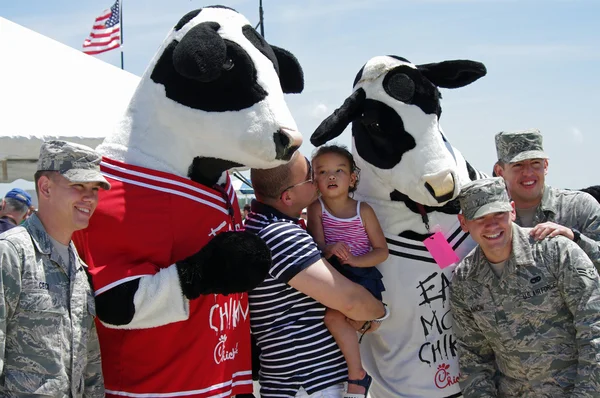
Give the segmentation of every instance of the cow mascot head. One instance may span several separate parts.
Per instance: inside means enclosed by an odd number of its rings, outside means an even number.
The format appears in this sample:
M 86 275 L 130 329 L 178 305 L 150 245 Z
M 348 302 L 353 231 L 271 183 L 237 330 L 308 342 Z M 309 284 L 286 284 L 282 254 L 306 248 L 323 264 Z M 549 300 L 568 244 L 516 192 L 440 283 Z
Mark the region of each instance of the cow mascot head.
M 457 88 L 470 84 L 487 73 L 482 63 L 462 60 L 420 65 L 415 65 L 403 58 L 395 56 L 380 56 L 371 59 L 361 69 L 354 80 L 354 92 L 334 114 L 325 119 L 311 137 L 311 142 L 317 147 L 339 135 L 352 122 L 353 152 L 362 174 L 358 194 L 370 201 L 402 204 L 394 207 L 407 208 L 416 215 L 420 214 L 417 204 L 428 210 L 435 211 L 457 197 L 462 183 L 470 180 L 468 166 L 461 154 L 449 144 L 440 127 L 439 119 L 441 115 L 440 94 L 438 87 Z M 399 232 L 409 229 L 425 233 L 424 225 L 413 225 L 409 222 L 392 228 Z
M 361 348 L 362 362 L 375 381 L 370 392 L 375 396 L 405 396 L 408 390 L 412 396 L 439 398 L 461 395 L 458 380 L 460 374 L 448 298 L 450 282 L 455 265 L 444 264 L 434 253 L 455 253 L 460 259 L 474 247 L 474 242 L 461 229 L 456 215 L 460 209 L 455 200 L 463 183 L 481 177 L 481 173 L 471 168 L 457 149 L 451 146 L 440 128 L 441 105 L 439 88 L 458 88 L 468 85 L 486 74 L 484 65 L 475 61 L 460 60 L 420 65 L 416 65 L 403 58 L 394 56 L 378 56 L 368 61 L 355 77 L 353 92 L 340 108 L 322 122 L 310 138 L 315 147 L 339 135 L 352 123 L 353 152 L 362 177 L 355 195 L 371 204 L 377 215 L 386 237 L 390 255 L 386 261 L 378 266 L 387 289 L 382 296 L 391 309 L 391 317 L 382 323 L 377 332 L 365 336 Z
M 145 72 L 119 126 L 97 149 L 103 155 L 102 170 L 113 188 L 100 196 L 99 204 L 88 229 L 75 236 L 79 252 L 87 263 L 94 287 L 107 396 L 180 396 L 193 397 L 242 395 L 252 392 L 247 291 L 262 282 L 271 263 L 270 252 L 260 238 L 238 230 L 241 225 L 240 210 L 227 170 L 233 167 L 272 168 L 288 161 L 301 144 L 302 138 L 284 100 L 284 93 L 300 93 L 303 88 L 302 69 L 292 54 L 266 42 L 242 15 L 227 7 L 213 6 L 187 13 L 172 29 Z

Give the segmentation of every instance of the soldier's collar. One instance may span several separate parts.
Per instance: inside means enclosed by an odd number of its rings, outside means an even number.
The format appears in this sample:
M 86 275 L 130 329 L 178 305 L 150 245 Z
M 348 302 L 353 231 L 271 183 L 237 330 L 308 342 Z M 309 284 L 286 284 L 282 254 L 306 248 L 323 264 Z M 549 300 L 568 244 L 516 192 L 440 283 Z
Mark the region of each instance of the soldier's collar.
M 556 215 L 557 209 L 556 196 L 551 193 L 552 189 L 550 186 L 546 185 L 544 187 L 542 199 L 540 205 L 540 209 L 544 212 L 549 211 Z
M 47 237 L 47 233 L 43 225 L 38 217 L 36 213 L 34 213 L 27 219 L 23 225 L 28 231 L 31 237 L 32 241 L 38 252 L 45 254 L 49 254 L 52 248 L 52 244 Z
M 528 228 L 522 228 L 513 222 L 512 225 L 512 247 L 511 254 L 509 261 L 514 263 L 517 266 L 524 266 L 533 264 L 534 260 L 530 245 L 530 237 Z
M 23 225 L 28 231 L 35 246 L 37 250 L 41 253 L 45 254 L 49 254 L 53 251 L 54 245 L 49 237 L 49 235 L 38 217 L 36 213 L 34 213 L 27 219 Z M 70 249 L 75 251 L 72 240 L 68 246 Z

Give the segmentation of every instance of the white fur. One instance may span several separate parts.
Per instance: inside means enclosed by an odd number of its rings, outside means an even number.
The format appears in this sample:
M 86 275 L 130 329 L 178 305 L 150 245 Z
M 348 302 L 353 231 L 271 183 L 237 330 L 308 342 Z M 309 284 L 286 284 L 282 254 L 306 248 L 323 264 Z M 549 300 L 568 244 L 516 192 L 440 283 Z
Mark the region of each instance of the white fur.
M 230 10 L 214 8 L 205 8 L 179 31 L 172 30 L 150 63 L 117 130 L 110 134 L 97 149 L 103 155 L 116 160 L 186 177 L 188 168 L 196 156 L 205 156 L 229 160 L 254 168 L 272 168 L 285 162 L 277 159 L 272 135 L 281 128 L 289 130 L 297 139 L 301 140 L 296 124 L 284 100 L 278 76 L 271 61 L 244 37 L 241 28 L 249 23 L 245 17 Z M 258 83 L 269 93 L 264 100 L 240 111 L 226 112 L 207 112 L 189 108 L 166 97 L 164 87 L 149 79 L 156 63 L 167 46 L 174 40 L 179 40 L 193 27 L 205 21 L 215 21 L 220 23 L 219 36 L 237 43 L 248 53 L 256 66 Z
M 144 276 L 140 278 L 139 286 L 134 297 L 135 314 L 131 322 L 125 325 L 118 326 L 102 323 L 107 327 L 114 329 L 143 329 L 161 326 L 171 323 L 187 320 L 189 316 L 189 301 L 183 295 L 177 270 L 175 264 L 160 270 L 158 273 L 150 276 Z

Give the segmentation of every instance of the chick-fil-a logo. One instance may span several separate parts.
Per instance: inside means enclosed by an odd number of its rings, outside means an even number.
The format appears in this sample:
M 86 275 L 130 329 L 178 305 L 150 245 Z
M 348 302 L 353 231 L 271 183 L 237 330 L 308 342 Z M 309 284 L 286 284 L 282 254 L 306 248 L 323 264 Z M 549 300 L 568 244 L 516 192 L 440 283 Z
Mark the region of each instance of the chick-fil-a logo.
M 214 354 L 214 358 L 216 365 L 226 361 L 235 359 L 235 358 L 238 353 L 238 342 L 235 346 L 228 349 L 226 345 L 227 336 L 225 335 L 220 336 L 219 341 L 215 347 Z
M 442 389 L 453 385 L 458 383 L 460 378 L 460 373 L 456 376 L 452 376 L 449 372 L 450 365 L 446 363 L 443 363 L 438 366 L 437 371 L 435 375 L 435 384 L 437 388 Z

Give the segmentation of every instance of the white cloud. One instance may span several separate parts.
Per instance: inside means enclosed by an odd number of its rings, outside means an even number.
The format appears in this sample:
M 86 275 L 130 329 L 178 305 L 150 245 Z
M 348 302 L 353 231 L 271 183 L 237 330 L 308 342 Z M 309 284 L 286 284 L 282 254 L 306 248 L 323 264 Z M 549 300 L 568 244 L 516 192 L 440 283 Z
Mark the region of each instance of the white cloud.
M 323 119 L 328 116 L 330 112 L 328 108 L 325 104 L 321 103 L 319 103 L 312 109 L 311 114 L 312 117 L 318 119 Z
M 576 143 L 580 144 L 583 143 L 584 139 L 583 133 L 576 127 L 572 127 L 570 130 L 571 135 Z

